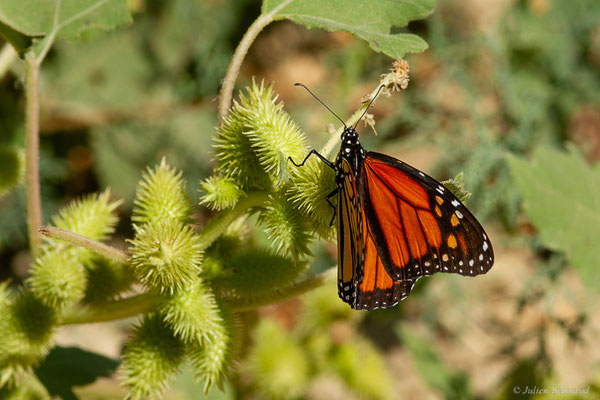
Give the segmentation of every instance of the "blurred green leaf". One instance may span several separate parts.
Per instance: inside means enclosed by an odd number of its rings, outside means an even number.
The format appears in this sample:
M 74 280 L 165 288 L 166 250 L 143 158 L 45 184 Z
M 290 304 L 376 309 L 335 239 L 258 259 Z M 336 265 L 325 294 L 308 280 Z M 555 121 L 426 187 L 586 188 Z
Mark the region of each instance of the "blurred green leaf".
M 88 118 L 102 117 L 102 112 L 112 112 L 117 118 L 119 113 L 123 114 L 126 110 L 135 110 L 132 116 L 139 115 L 140 111 L 136 107 L 145 104 L 164 104 L 172 101 L 171 88 L 164 82 L 154 80 L 152 62 L 145 54 L 138 41 L 137 32 L 130 30 L 122 30 L 80 41 L 59 43 L 56 47 L 60 55 L 42 70 L 42 77 L 49 83 L 44 95 L 44 101 L 52 105 L 54 113 L 66 113 L 77 116 L 81 113 L 85 116 L 91 114 Z M 155 113 L 162 112 L 156 109 Z
M 0 18 L 0 37 L 2 37 L 15 48 L 18 52 L 22 53 L 30 46 L 32 42 L 32 38 L 25 35 L 15 30 L 8 25 L 1 22 Z
M 4 146 L 0 145 L 0 198 L 12 191 L 19 182 L 24 169 L 22 157 L 18 150 L 11 146 Z
M 427 340 L 419 335 L 415 330 L 407 325 L 398 325 L 396 331 L 404 346 L 409 350 L 413 357 L 417 370 L 423 379 L 429 386 L 443 394 L 447 400 L 471 399 L 475 398 L 471 391 L 469 383 L 468 376 L 463 372 L 458 372 L 450 371 L 448 367 L 440 360 L 433 347 L 432 342 Z
M 329 31 L 342 30 L 350 33 L 367 42 L 371 48 L 377 52 L 382 52 L 393 58 L 401 58 L 407 53 L 423 52 L 427 47 L 426 41 L 415 35 L 389 32 L 394 27 L 404 27 L 412 20 L 421 19 L 430 14 L 434 8 L 435 0 L 340 0 L 333 2 L 325 2 L 318 0 L 263 0 L 263 14 L 273 13 L 276 19 L 288 19 L 311 28 L 321 28 Z
M 26 228 L 26 194 L 24 186 L 19 185 L 0 200 L 0 249 L 8 248 L 17 249 L 26 244 L 27 239 Z M 63 160 L 54 156 L 45 146 L 40 147 L 40 173 L 42 204 L 42 214 L 46 217 L 45 221 L 49 221 L 49 217 L 58 211 L 61 205 L 58 200 L 60 195 L 56 186 L 58 182 L 63 182 L 66 178 L 69 172 L 67 163 Z
M 196 198 L 200 179 L 207 175 L 210 159 L 206 155 L 206 149 L 210 147 L 214 123 L 214 115 L 198 108 L 178 112 L 167 118 L 160 118 L 103 126 L 92 130 L 92 148 L 96 157 L 95 168 L 103 186 L 109 186 L 117 196 L 129 201 L 133 198 L 136 185 L 141 176 L 141 172 L 147 165 L 159 162 L 165 156 L 169 164 L 183 171 L 188 191 L 192 198 Z
M 598 268 L 600 261 L 600 249 L 597 245 L 597 239 L 600 235 L 600 175 L 587 164 L 575 148 L 571 146 L 568 152 L 562 152 L 546 147 L 539 147 L 534 151 L 531 162 L 509 155 L 508 161 L 517 186 L 522 196 L 525 213 L 538 230 L 542 241 L 552 249 L 564 251 L 573 265 L 579 272 L 584 283 L 593 289 L 598 290 L 600 275 Z
M 37 376 L 52 396 L 58 396 L 65 400 L 78 399 L 72 391 L 74 386 L 80 386 L 92 383 L 98 378 L 112 375 L 119 364 L 119 361 L 94 353 L 88 352 L 76 347 L 61 347 L 57 346 L 51 351 L 43 362 L 37 368 L 35 372 Z
M 131 17 L 127 8 L 125 0 L 29 0 L 24 2 L 20 0 L 3 0 L 0 4 L 0 22 L 3 26 L 0 32 L 20 51 L 24 50 L 23 46 L 27 46 L 31 43 L 30 38 L 41 37 L 55 33 L 56 38 L 65 37 L 75 37 L 85 30 L 109 30 L 131 22 Z
M 194 98 L 198 96 L 213 96 L 217 94 L 223 77 L 228 66 L 233 48 L 230 36 L 244 24 L 239 20 L 244 18 L 246 3 L 253 0 L 226 0 L 215 2 L 207 1 L 171 0 L 162 2 L 163 12 L 156 18 L 146 20 L 141 24 L 134 26 L 145 38 L 154 53 L 152 62 L 157 69 L 166 76 L 170 84 L 177 88 L 178 94 L 185 98 Z

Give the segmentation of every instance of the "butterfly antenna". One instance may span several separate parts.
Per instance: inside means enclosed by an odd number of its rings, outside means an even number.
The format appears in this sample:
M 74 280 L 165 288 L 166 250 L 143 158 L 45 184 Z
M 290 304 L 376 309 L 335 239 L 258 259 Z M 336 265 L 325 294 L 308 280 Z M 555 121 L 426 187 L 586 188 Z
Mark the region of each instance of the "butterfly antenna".
M 378 95 L 385 85 L 381 85 L 376 93 L 369 103 L 367 107 L 353 128 L 354 129 L 356 129 L 357 125 L 367 112 L 370 107 L 377 97 Z
M 307 88 L 304 84 L 300 83 L 296 83 L 293 85 L 298 86 L 300 86 L 304 88 L 318 101 L 329 111 L 343 124 L 346 129 L 347 127 L 344 121 L 337 115 L 323 102 Z

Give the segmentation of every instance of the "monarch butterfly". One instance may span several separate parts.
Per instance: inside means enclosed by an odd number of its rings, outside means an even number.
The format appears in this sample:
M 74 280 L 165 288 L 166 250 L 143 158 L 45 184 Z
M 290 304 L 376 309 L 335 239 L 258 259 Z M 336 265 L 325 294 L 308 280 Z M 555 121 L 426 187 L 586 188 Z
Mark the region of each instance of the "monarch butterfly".
M 334 162 L 330 161 L 315 150 L 311 150 L 301 164 L 292 163 L 298 167 L 303 166 L 311 155 L 315 155 L 335 172 L 335 180 L 337 188 L 325 198 L 335 211 L 338 245 L 338 296 L 353 309 L 366 310 L 392 307 L 408 296 L 418 279 L 438 272 L 457 273 L 466 276 L 485 274 L 493 265 L 494 257 L 491 243 L 480 223 L 452 193 L 436 180 L 405 163 L 390 156 L 365 150 L 361 145 L 355 128 L 358 124 L 349 127 L 304 85 L 295 83 L 304 88 L 344 124 L 340 149 Z M 360 121 L 383 87 L 381 86 L 365 110 Z M 329 199 L 338 195 L 337 206 L 333 206 Z

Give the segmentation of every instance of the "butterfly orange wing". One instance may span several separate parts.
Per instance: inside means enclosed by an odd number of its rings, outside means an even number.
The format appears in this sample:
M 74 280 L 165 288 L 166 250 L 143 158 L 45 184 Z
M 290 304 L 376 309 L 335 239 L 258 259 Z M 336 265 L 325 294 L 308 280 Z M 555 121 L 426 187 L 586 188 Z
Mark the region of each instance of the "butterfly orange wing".
M 405 299 L 410 293 L 416 281 L 396 281 L 392 279 L 386 270 L 382 261 L 378 254 L 371 230 L 367 223 L 364 211 L 362 214 L 365 249 L 364 262 L 362 269 L 362 280 L 357 289 L 356 301 L 352 308 L 356 309 L 369 310 L 380 308 L 388 308 L 394 306 L 400 301 Z
M 355 309 L 368 310 L 391 307 L 408 296 L 415 282 L 398 282 L 391 279 L 378 255 L 372 232 L 367 223 L 362 200 L 359 195 L 356 177 L 350 165 L 347 161 L 343 159 L 341 167 L 345 178 L 338 194 L 337 217 L 338 247 L 338 293 L 340 298 Z
M 395 281 L 414 281 L 423 275 L 431 275 L 437 272 L 458 273 L 462 275 L 473 276 L 486 273 L 493 265 L 494 257 L 490 241 L 478 221 L 450 191 L 434 179 L 404 163 L 389 156 L 373 152 L 368 152 L 362 169 L 360 190 L 364 211 L 372 237 L 376 252 L 389 276 Z M 365 264 L 374 262 L 365 257 Z

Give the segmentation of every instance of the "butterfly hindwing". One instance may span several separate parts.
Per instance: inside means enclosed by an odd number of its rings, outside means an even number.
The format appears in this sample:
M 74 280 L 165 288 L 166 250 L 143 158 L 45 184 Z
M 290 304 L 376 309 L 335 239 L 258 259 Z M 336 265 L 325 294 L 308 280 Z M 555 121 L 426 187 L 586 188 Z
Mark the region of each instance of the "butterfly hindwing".
M 378 254 L 377 248 L 374 241 L 372 232 L 366 220 L 364 212 L 362 213 L 363 227 L 363 238 L 365 251 L 364 260 L 364 264 L 362 268 L 363 273 L 360 285 L 358 285 L 355 304 L 353 306 L 354 309 L 367 310 L 392 307 L 409 295 L 414 285 L 415 281 L 395 281 L 390 277 L 383 264 Z
M 373 152 L 368 152 L 364 162 L 361 176 L 360 195 L 363 200 L 364 212 L 372 233 L 377 252 L 389 276 L 396 281 L 414 281 L 420 277 L 438 272 L 457 273 L 468 276 L 474 276 L 487 272 L 493 264 L 493 251 L 489 240 L 480 224 L 461 202 L 447 189 L 437 181 L 418 170 L 392 157 Z
M 338 295 L 345 302 L 353 306 L 356 298 L 356 291 L 362 275 L 364 256 L 363 224 L 362 211 L 362 204 L 358 196 L 357 184 L 354 172 L 347 160 L 342 160 L 340 166 L 343 179 L 338 188 L 338 196 L 336 214 L 338 241 Z
M 355 174 L 357 167 L 353 168 L 347 160 L 342 158 L 340 167 L 343 179 L 338 190 L 337 218 L 338 240 L 338 294 L 341 299 L 355 309 L 368 310 L 391 307 L 408 296 L 414 284 L 412 281 L 400 282 L 395 281 L 390 277 L 378 255 L 373 236 L 366 219 L 364 212 L 363 202 L 359 195 L 360 177 Z

